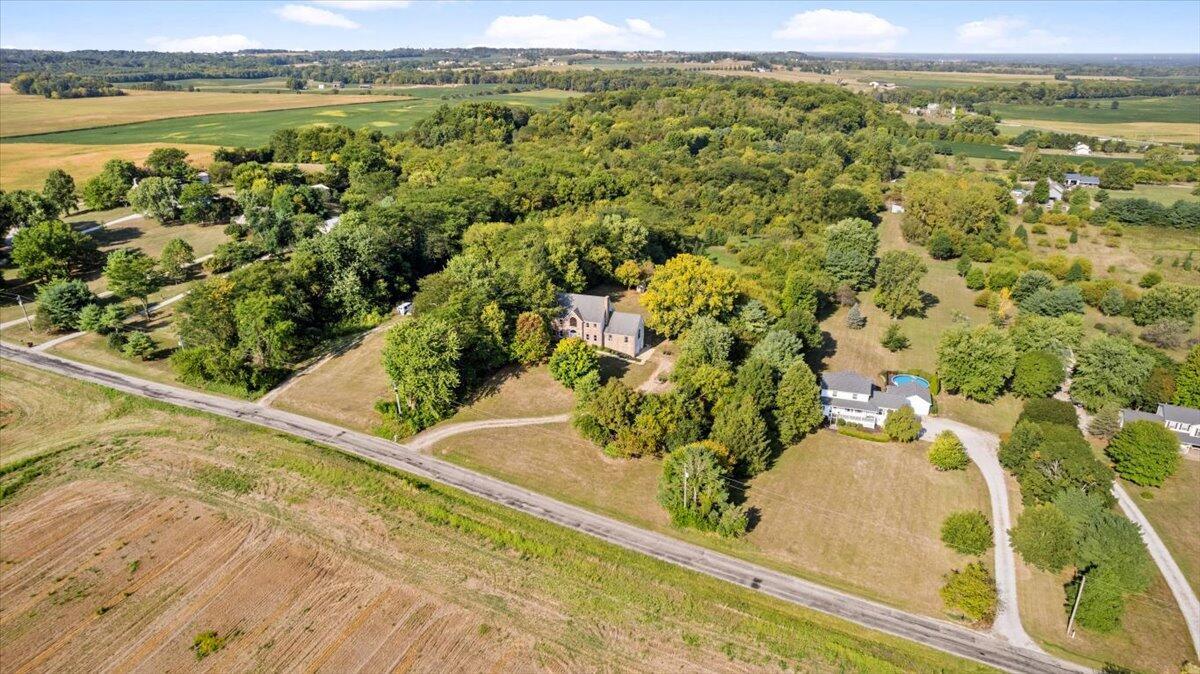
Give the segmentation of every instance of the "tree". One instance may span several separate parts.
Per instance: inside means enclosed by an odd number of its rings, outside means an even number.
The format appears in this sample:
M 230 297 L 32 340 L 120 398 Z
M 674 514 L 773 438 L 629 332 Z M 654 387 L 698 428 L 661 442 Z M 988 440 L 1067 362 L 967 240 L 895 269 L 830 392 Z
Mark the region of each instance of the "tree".
M 120 331 L 124 325 L 125 311 L 121 304 L 112 304 L 102 307 L 98 304 L 92 303 L 84 307 L 79 313 L 77 327 L 81 330 L 104 335 Z
M 1098 306 L 1101 313 L 1107 316 L 1113 316 L 1121 314 L 1125 307 L 1126 303 L 1124 295 L 1118 287 L 1112 287 L 1105 293 Z
M 1114 162 L 1107 165 L 1101 174 L 1101 186 L 1107 190 L 1131 190 L 1134 186 L 1134 166 L 1126 162 Z
M 188 153 L 182 149 L 170 147 L 160 147 L 152 150 L 148 156 L 145 163 L 147 171 L 151 176 L 168 177 L 182 183 L 190 181 L 194 174 L 194 170 L 187 162 Z
M 1146 291 L 1138 300 L 1133 311 L 1133 321 L 1140 326 L 1146 326 L 1163 319 L 1177 319 L 1191 325 L 1200 304 L 1200 288 L 1172 283 L 1162 283 Z
M 1054 277 L 1046 272 L 1038 270 L 1033 270 L 1022 272 L 1018 277 L 1012 289 L 1012 296 L 1015 301 L 1020 302 L 1042 289 L 1050 289 L 1054 287 L 1055 283 Z
M 1021 471 L 1033 455 L 1041 446 L 1044 440 L 1044 436 L 1040 426 L 1036 422 L 1027 420 L 1019 420 L 1008 438 L 1001 442 L 998 454 L 999 461 L 1003 467 L 1014 473 Z
M 1121 592 L 1113 590 L 1115 573 L 1107 567 L 1101 567 L 1086 575 L 1089 582 L 1084 588 L 1083 596 L 1079 600 L 1075 616 L 1076 624 L 1086 629 L 1101 633 L 1108 633 L 1117 629 L 1125 609 L 1125 601 Z M 1065 605 L 1074 606 L 1081 587 L 1082 576 L 1067 586 Z
M 1177 405 L 1195 408 L 1200 408 L 1200 344 L 1192 347 L 1184 361 L 1180 366 L 1175 378 L 1175 391 L 1172 402 Z
M 980 555 L 993 546 L 993 529 L 985 514 L 978 510 L 953 512 L 944 520 L 941 530 L 941 540 L 950 548 L 961 554 L 970 555 Z
M 940 594 L 946 607 L 955 615 L 964 618 L 973 623 L 990 624 L 994 618 L 997 608 L 997 598 L 995 581 L 985 566 L 980 562 L 974 562 L 960 570 L 956 570 L 947 575 L 946 582 L 940 590 Z
M 1076 531 L 1071 521 L 1059 507 L 1052 503 L 1042 503 L 1025 509 L 1018 518 L 1016 526 L 1010 532 L 1012 548 L 1019 553 L 1026 562 L 1040 569 L 1054 573 L 1061 571 L 1064 567 L 1073 563 L 1075 555 Z
M 857 289 L 864 289 L 870 286 L 876 262 L 875 256 L 879 241 L 879 233 L 870 222 L 855 218 L 848 218 L 828 227 L 826 231 L 826 254 L 824 268 L 838 281 L 847 283 Z
M 1096 437 L 1110 438 L 1117 433 L 1121 426 L 1120 415 L 1120 408 L 1112 404 L 1104 406 L 1093 416 L 1088 425 L 1088 433 Z
M 876 274 L 876 291 L 874 297 L 875 304 L 894 318 L 900 317 L 910 313 L 917 314 L 924 310 L 923 297 L 919 286 L 922 278 L 927 271 L 927 267 L 918 255 L 909 251 L 888 251 L 881 258 Z
M 13 230 L 57 219 L 60 212 L 58 206 L 43 196 L 30 190 L 17 190 L 6 192 L 0 191 L 0 235 L 6 235 Z
M 41 286 L 37 294 L 38 313 L 37 320 L 39 324 L 43 323 L 55 330 L 63 331 L 75 329 L 79 321 L 79 315 L 83 308 L 95 301 L 95 296 L 83 281 L 76 279 L 74 280 L 57 280 Z
M 399 419 L 409 424 L 408 430 L 414 432 L 438 422 L 453 408 L 460 379 L 458 364 L 462 348 L 459 334 L 444 320 L 428 317 L 417 317 L 397 324 L 388 331 L 382 354 L 383 365 L 395 397 L 396 411 Z
M 669 260 L 657 270 L 642 297 L 642 303 L 648 311 L 647 326 L 669 337 L 677 336 L 694 320 L 701 317 L 711 317 L 719 320 L 731 312 L 738 294 L 738 283 L 735 274 L 730 270 L 718 267 L 706 258 L 688 254 L 681 254 Z
M 1021 495 L 1024 503 L 1029 504 L 1052 501 L 1059 492 L 1069 489 L 1078 489 L 1090 494 L 1098 494 L 1109 500 L 1113 477 L 1113 471 L 1095 456 L 1091 447 L 1078 428 L 1061 425 L 1042 424 L 1042 440 L 1014 474 L 1021 486 Z
M 122 299 L 137 298 L 142 304 L 146 320 L 150 319 L 148 296 L 162 287 L 162 277 L 157 273 L 155 261 L 140 250 L 130 249 L 118 249 L 108 255 L 103 273 L 113 294 Z
M 184 184 L 180 190 L 178 196 L 179 218 L 184 222 L 193 223 L 214 222 L 220 217 L 221 211 L 219 207 L 220 202 L 215 185 L 198 181 Z
M 820 387 L 814 374 L 807 364 L 801 360 L 797 360 L 784 373 L 777 390 L 775 415 L 780 441 L 786 445 L 794 443 L 820 426 L 824 419 L 824 415 L 820 398 Z
M 963 470 L 969 465 L 970 460 L 961 441 L 953 432 L 947 430 L 940 433 L 935 439 L 927 453 L 927 459 L 938 471 Z
M 559 342 L 549 360 L 549 370 L 552 377 L 557 381 L 569 388 L 573 388 L 580 379 L 591 372 L 598 371 L 598 357 L 595 350 L 583 340 L 578 338 L 566 338 Z
M 774 408 L 777 392 L 776 373 L 772 365 L 762 358 L 756 357 L 750 357 L 737 369 L 734 385 L 734 394 L 744 394 L 749 396 L 754 402 L 759 411 L 765 413 Z
M 127 195 L 138 173 L 136 166 L 130 162 L 113 158 L 105 163 L 100 173 L 84 183 L 82 193 L 85 204 L 92 210 L 106 210 L 125 204 Z
M 921 430 L 920 422 L 910 405 L 905 405 L 888 414 L 883 426 L 884 433 L 892 440 L 905 443 L 914 441 L 919 437 Z
M 782 330 L 771 330 L 751 351 L 751 357 L 761 359 L 772 367 L 778 373 L 784 372 L 796 361 L 803 357 L 803 342 L 792 333 Z
M 239 347 L 257 369 L 277 369 L 288 362 L 296 342 L 298 326 L 291 318 L 289 304 L 282 295 L 254 290 L 238 300 L 233 308 Z
M 1012 390 L 1018 396 L 1024 398 L 1043 398 L 1052 395 L 1062 383 L 1065 377 L 1065 371 L 1059 358 L 1053 354 L 1043 351 L 1032 351 L 1021 354 L 1017 359 L 1012 384 Z
M 55 168 L 48 174 L 43 186 L 42 196 L 60 212 L 68 215 L 75 209 L 78 197 L 74 180 L 70 175 L 61 169 Z
M 130 205 L 139 212 L 149 217 L 165 222 L 178 221 L 180 213 L 179 202 L 181 188 L 177 180 L 167 177 L 149 177 L 143 179 L 129 191 L 128 198 Z
M 144 360 L 148 360 L 156 353 L 158 349 L 157 345 L 151 337 L 147 333 L 140 331 L 133 331 L 127 337 L 121 351 L 126 357 Z
M 642 275 L 641 268 L 634 260 L 626 260 L 616 267 L 613 274 L 614 278 L 626 288 L 635 288 L 641 281 Z
M 1071 397 L 1091 412 L 1097 411 L 1106 404 L 1127 405 L 1138 393 L 1141 383 L 1149 376 L 1154 364 L 1152 358 L 1139 350 L 1126 339 L 1102 336 L 1085 343 L 1078 352 L 1070 390 Z
M 168 280 L 175 283 L 183 281 L 187 276 L 189 267 L 195 263 L 194 248 L 185 239 L 176 238 L 167 242 L 162 251 L 159 261 L 159 272 Z
M 19 230 L 12 239 L 12 259 L 22 277 L 37 282 L 44 282 L 54 278 L 62 278 L 74 275 L 93 263 L 98 255 L 95 239 L 73 229 L 69 224 L 55 220 L 42 222 Z
M 927 246 L 931 257 L 941 260 L 951 259 L 959 255 L 960 252 L 953 239 L 945 230 L 939 229 L 932 233 L 928 241 Z
M 900 323 L 892 323 L 885 332 L 884 336 L 881 340 L 881 344 L 891 352 L 895 352 L 903 350 L 909 347 L 910 343 L 909 339 L 903 334 Z
M 715 451 L 715 443 L 696 442 L 675 449 L 665 457 L 658 487 L 658 501 L 667 511 L 674 525 L 712 531 L 728 536 L 737 536 L 744 533 L 748 524 L 745 510 L 732 505 L 726 483 L 727 471 Z
M 979 267 L 972 267 L 965 276 L 965 283 L 968 289 L 975 290 L 979 290 L 984 288 L 986 284 L 986 278 L 985 271 Z
M 711 439 L 726 447 L 735 463 L 746 476 L 753 476 L 765 470 L 770 456 L 770 445 L 766 423 L 754 400 L 747 394 L 736 392 L 719 401 L 715 407 Z
M 544 360 L 549 352 L 551 340 L 550 332 L 544 317 L 535 312 L 523 312 L 517 317 L 515 334 L 512 344 L 512 354 L 522 365 L 531 366 Z
M 952 391 L 957 391 L 969 398 L 988 403 L 999 395 L 1015 367 L 1016 353 L 1007 334 L 992 326 L 952 327 L 943 332 L 938 347 L 938 369 L 943 386 Z
M 1086 305 L 1080 289 L 1077 285 L 1065 285 L 1052 289 L 1044 288 L 1036 290 L 1019 303 L 1022 311 L 1043 316 L 1058 317 L 1071 313 L 1082 314 Z
M 867 320 L 862 314 L 858 304 L 854 304 L 848 312 L 845 320 L 848 327 L 855 330 L 861 329 L 866 326 Z
M 1180 459 L 1179 442 L 1174 433 L 1157 422 L 1145 421 L 1133 421 L 1126 424 L 1111 440 L 1106 450 L 1107 455 L 1113 460 L 1116 472 L 1126 479 L 1143 486 L 1158 486 L 1177 471 Z
M 1035 184 L 1031 193 L 1031 202 L 1038 204 L 1043 204 L 1049 201 L 1050 195 L 1048 182 L 1046 178 L 1040 178 Z

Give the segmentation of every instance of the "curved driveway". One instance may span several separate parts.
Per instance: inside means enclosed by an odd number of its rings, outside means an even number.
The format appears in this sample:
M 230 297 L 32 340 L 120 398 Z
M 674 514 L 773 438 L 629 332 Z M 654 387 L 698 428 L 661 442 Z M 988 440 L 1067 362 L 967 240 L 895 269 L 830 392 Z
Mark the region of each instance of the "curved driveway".
M 670 537 L 606 517 L 417 452 L 413 448 L 308 418 L 244 402 L 155 383 L 22 348 L 0 344 L 0 357 L 69 377 L 106 386 L 124 392 L 243 421 L 293 434 L 423 477 L 635 551 L 861 625 L 1009 671 L 1020 672 L 1082 672 L 1088 669 L 950 622 L 913 614 L 854 596 Z

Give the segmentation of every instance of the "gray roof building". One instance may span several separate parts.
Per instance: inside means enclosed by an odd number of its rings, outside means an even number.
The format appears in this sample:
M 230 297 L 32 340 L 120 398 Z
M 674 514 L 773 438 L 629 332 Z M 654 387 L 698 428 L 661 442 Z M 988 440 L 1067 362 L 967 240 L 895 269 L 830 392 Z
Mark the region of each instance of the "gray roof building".
M 604 296 L 587 295 L 571 293 L 561 293 L 559 297 L 559 303 L 568 311 L 574 310 L 578 312 L 585 322 L 603 324 L 607 318 L 608 310 L 608 298 Z
M 883 393 L 905 399 L 910 396 L 915 395 L 928 403 L 932 403 L 932 397 L 928 388 L 919 385 L 915 383 L 907 383 L 903 384 L 894 384 L 887 387 Z
M 610 316 L 608 324 L 605 329 L 606 332 L 634 337 L 638 335 L 642 329 L 643 325 L 643 320 L 640 315 L 631 313 L 614 311 Z
M 851 371 L 837 371 L 821 374 L 821 388 L 833 391 L 841 391 L 866 395 L 872 395 L 874 387 L 870 379 Z

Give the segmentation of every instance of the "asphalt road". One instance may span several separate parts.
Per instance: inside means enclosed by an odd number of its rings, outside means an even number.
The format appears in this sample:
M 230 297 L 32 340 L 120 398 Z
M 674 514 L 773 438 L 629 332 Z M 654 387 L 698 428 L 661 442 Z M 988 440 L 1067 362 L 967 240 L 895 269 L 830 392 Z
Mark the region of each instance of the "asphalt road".
M 178 406 L 199 410 L 282 431 L 336 448 L 466 492 L 629 549 L 855 623 L 1012 672 L 1086 672 L 1086 668 L 944 621 L 903 611 L 854 596 L 578 508 L 485 475 L 479 474 L 418 452 L 409 447 L 294 414 L 144 380 L 17 347 L 0 344 L 0 357 L 55 373 Z

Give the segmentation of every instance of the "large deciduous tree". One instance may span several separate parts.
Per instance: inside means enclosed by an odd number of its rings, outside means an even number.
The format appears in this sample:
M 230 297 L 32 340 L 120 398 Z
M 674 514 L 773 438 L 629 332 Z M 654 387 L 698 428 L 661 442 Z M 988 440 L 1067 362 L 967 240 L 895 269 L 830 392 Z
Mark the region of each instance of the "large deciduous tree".
M 705 258 L 689 254 L 681 254 L 669 260 L 657 270 L 642 297 L 642 303 L 648 311 L 647 326 L 671 338 L 684 331 L 691 322 L 700 317 L 723 318 L 732 312 L 738 293 L 737 277 L 732 271 L 717 266 Z
M 876 264 L 876 253 L 879 241 L 878 231 L 870 222 L 855 218 L 840 221 L 826 229 L 826 255 L 824 263 L 825 270 L 836 279 L 860 290 L 870 287 Z
M 163 280 L 156 267 L 156 262 L 140 250 L 132 249 L 120 249 L 108 255 L 103 273 L 113 294 L 122 299 L 135 298 L 141 302 L 146 319 L 150 319 L 148 296 L 162 287 Z
M 77 231 L 69 225 L 60 221 L 55 220 L 38 223 L 21 229 L 14 235 L 12 245 L 12 259 L 22 277 L 33 281 L 42 282 L 55 278 L 68 277 L 78 273 L 96 261 L 98 257 L 96 241 L 90 236 Z
M 598 371 L 598 357 L 595 350 L 583 340 L 576 338 L 566 338 L 559 342 L 549 360 L 549 370 L 552 377 L 557 381 L 569 388 L 574 388 L 579 381 L 589 374 Z
M 1007 334 L 992 326 L 952 327 L 943 333 L 938 346 L 938 367 L 942 385 L 950 390 L 959 392 L 969 398 L 988 403 L 999 395 L 1015 367 L 1016 353 Z
M 1114 462 L 1116 473 L 1138 485 L 1159 486 L 1178 469 L 1180 458 L 1179 441 L 1173 432 L 1157 422 L 1145 421 L 1133 421 L 1126 424 L 1111 440 L 1105 452 Z
M 149 217 L 165 222 L 172 222 L 178 220 L 180 215 L 179 199 L 181 187 L 178 181 L 173 178 L 153 176 L 145 178 L 129 191 L 128 198 L 130 205 L 139 212 Z
M 1200 408 L 1200 345 L 1193 346 L 1184 362 L 1179 368 L 1175 378 L 1175 391 L 1172 401 L 1175 404 L 1195 408 Z
M 410 423 L 414 431 L 427 427 L 443 418 L 454 406 L 460 379 L 458 364 L 462 346 L 458 333 L 447 323 L 435 318 L 418 317 L 401 323 L 390 329 L 386 337 L 382 355 L 384 367 L 394 394 L 399 419 Z
M 511 348 L 515 359 L 523 365 L 531 365 L 541 362 L 548 355 L 551 342 L 550 332 L 545 318 L 536 312 L 522 312 L 517 318 L 514 337 Z
M 130 162 L 118 159 L 112 159 L 105 163 L 100 173 L 84 183 L 82 191 L 83 199 L 88 208 L 95 210 L 104 210 L 111 209 L 126 203 L 127 196 L 138 173 L 136 166 Z
M 1071 397 L 1080 403 L 1090 412 L 1096 412 L 1107 404 L 1126 405 L 1137 395 L 1143 381 L 1149 376 L 1154 364 L 1153 359 L 1138 349 L 1126 339 L 1115 337 L 1098 337 L 1084 344 L 1078 352 L 1070 390 Z
M 874 299 L 876 305 L 895 318 L 910 314 L 918 314 L 925 309 L 919 283 L 928 269 L 919 256 L 909 251 L 889 251 L 882 256 L 876 274 L 876 288 Z
M 728 469 L 722 463 L 711 442 L 697 442 L 677 448 L 665 457 L 658 487 L 658 501 L 667 511 L 674 525 L 713 531 L 729 536 L 741 535 L 747 528 L 747 518 L 744 509 L 732 505 L 726 481 Z
M 786 445 L 796 442 L 817 428 L 825 420 L 820 399 L 820 387 L 813 372 L 805 362 L 797 360 L 784 372 L 777 389 L 775 415 L 780 441 Z
M 74 180 L 71 175 L 57 168 L 50 171 L 43 184 L 42 197 L 52 204 L 63 214 L 70 214 L 76 207 L 78 197 Z

